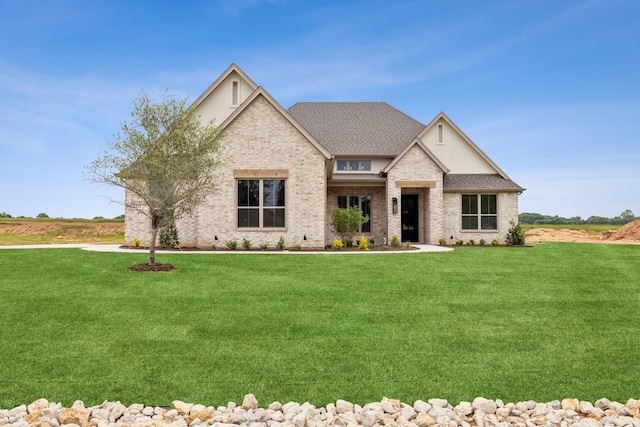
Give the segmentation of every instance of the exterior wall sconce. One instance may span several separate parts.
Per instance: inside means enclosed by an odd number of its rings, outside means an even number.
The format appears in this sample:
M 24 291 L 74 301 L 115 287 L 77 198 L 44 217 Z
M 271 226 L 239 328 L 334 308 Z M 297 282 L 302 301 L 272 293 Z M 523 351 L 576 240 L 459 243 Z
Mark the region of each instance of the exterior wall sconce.
M 397 214 L 398 212 L 398 199 L 395 197 L 393 197 L 392 200 L 392 210 L 393 214 Z

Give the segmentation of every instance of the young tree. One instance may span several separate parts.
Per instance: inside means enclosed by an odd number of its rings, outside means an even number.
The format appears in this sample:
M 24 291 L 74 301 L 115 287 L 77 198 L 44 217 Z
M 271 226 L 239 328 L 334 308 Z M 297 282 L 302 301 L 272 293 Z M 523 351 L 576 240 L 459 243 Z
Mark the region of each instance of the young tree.
M 123 123 L 121 130 L 93 162 L 87 168 L 90 181 L 122 188 L 130 194 L 122 204 L 148 217 L 151 223 L 149 264 L 155 267 L 155 249 L 158 230 L 162 223 L 192 214 L 194 209 L 211 191 L 215 184 L 214 171 L 220 163 L 215 156 L 220 146 L 220 130 L 211 122 L 203 123 L 192 107 L 187 109 L 187 98 L 181 99 L 165 91 L 159 100 L 153 99 L 143 90 L 134 101 L 131 121 Z
M 357 207 L 354 206 L 348 209 L 344 208 L 335 208 L 332 212 L 332 224 L 337 234 L 339 234 L 344 244 L 347 244 L 348 241 L 352 241 L 354 235 L 357 233 L 361 226 L 369 221 L 369 217 L 361 212 Z

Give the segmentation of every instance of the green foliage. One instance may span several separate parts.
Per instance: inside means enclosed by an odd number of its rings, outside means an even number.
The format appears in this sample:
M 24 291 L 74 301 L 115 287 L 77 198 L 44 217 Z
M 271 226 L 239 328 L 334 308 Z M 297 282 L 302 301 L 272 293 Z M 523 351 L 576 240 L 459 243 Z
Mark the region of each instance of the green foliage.
M 0 322 L 0 401 L 6 409 L 44 397 L 68 405 L 81 398 L 87 407 L 101 404 L 105 399 L 119 400 L 126 406 L 137 403 L 170 407 L 174 399 L 209 405 L 224 405 L 252 392 L 260 402 L 310 402 L 319 408 L 341 397 L 363 405 L 389 395 L 408 403 L 436 396 L 455 404 L 482 396 L 514 403 L 532 399 L 542 403 L 569 396 L 593 402 L 604 396 L 619 403 L 638 395 L 638 311 L 640 259 L 635 245 L 549 243 L 522 250 L 504 246 L 481 251 L 464 246 L 447 253 L 361 256 L 293 254 L 287 256 L 262 254 L 226 255 L 167 254 L 162 257 L 179 268 L 171 274 L 131 274 L 126 267 L 145 259 L 145 254 L 106 254 L 67 249 L 31 250 L 3 250 L 0 254 Z
M 125 197 L 124 205 L 151 219 L 151 245 L 149 253 L 149 264 L 155 264 L 155 247 L 158 230 L 165 218 L 171 216 L 176 219 L 189 214 L 211 193 L 217 178 L 214 172 L 219 163 L 216 155 L 219 150 L 220 130 L 211 122 L 203 123 L 193 107 L 188 107 L 188 97 L 182 99 L 165 92 L 160 100 L 153 99 L 143 90 L 134 101 L 131 121 L 122 123 L 121 130 L 93 162 L 87 166 L 87 172 L 92 182 L 125 189 L 132 197 Z
M 247 250 L 251 249 L 252 246 L 250 240 L 243 238 L 242 243 L 243 248 Z
M 359 240 L 358 245 L 359 250 L 368 251 L 370 250 L 368 244 L 368 242 L 365 236 L 363 234 Z
M 460 239 L 458 239 L 457 241 L 456 239 L 455 245 L 458 246 L 462 246 L 464 243 L 464 241 Z
M 375 246 L 375 241 L 372 237 L 370 240 L 369 238 L 369 243 L 373 249 Z
M 279 240 L 276 244 L 276 248 L 280 250 L 284 250 L 285 248 L 285 241 L 283 236 L 281 236 Z
M 232 250 L 236 250 L 237 248 L 238 243 L 237 240 L 229 240 L 228 242 L 227 240 L 225 244 L 228 249 Z
M 178 231 L 173 220 L 171 218 L 163 220 L 162 224 L 159 229 L 158 236 L 158 240 L 160 248 L 175 248 L 179 246 L 179 242 Z
M 13 217 L 9 214 L 5 212 L 0 212 L 0 218 L 11 218 Z
M 512 221 L 511 226 L 506 235 L 505 240 L 508 245 L 524 245 L 525 241 L 525 234 L 523 230 L 519 223 L 517 224 Z
M 344 245 L 343 244 L 342 240 L 338 239 L 335 239 L 332 244 L 332 246 L 331 246 L 333 250 L 338 250 L 342 249 Z
M 343 208 L 335 208 L 332 212 L 332 226 L 343 242 L 353 241 L 353 236 L 357 233 L 361 226 L 369 221 L 369 217 L 361 212 L 356 206 L 347 209 Z
M 499 243 L 495 238 L 493 241 L 492 239 L 491 245 L 494 246 L 498 246 L 499 244 Z
M 134 237 L 133 240 L 133 244 L 135 248 L 139 248 L 140 247 L 140 243 L 141 243 L 139 238 L 138 237 Z
M 411 249 L 413 247 L 411 242 L 410 241 L 406 241 L 404 244 L 405 248 L 407 249 Z
M 353 247 L 353 240 L 351 239 L 347 239 L 345 242 L 346 247 L 351 248 L 349 247 Z
M 568 218 L 560 217 L 557 215 L 553 216 L 536 213 L 520 213 L 518 223 L 523 224 L 552 225 L 556 224 L 563 225 L 578 225 L 582 224 L 603 225 L 624 225 L 635 220 L 640 218 L 635 216 L 631 210 L 626 210 L 618 216 L 612 218 L 596 216 L 591 216 L 585 220 L 579 216 Z
M 446 239 L 443 237 L 442 237 L 438 239 L 439 246 L 446 246 Z
M 397 235 L 394 234 L 391 239 L 390 245 L 395 247 L 400 246 L 401 243 L 400 240 Z
M 480 239 L 479 241 L 479 245 L 482 246 L 484 246 L 486 243 L 485 239 Z
M 471 239 L 467 242 L 469 246 L 474 246 L 475 244 L 475 240 Z
M 49 216 L 45 213 L 39 213 L 37 216 L 37 218 L 49 218 Z
M 268 243 L 264 242 L 266 243 L 262 243 L 259 245 L 259 249 L 262 250 L 267 250 L 268 248 Z

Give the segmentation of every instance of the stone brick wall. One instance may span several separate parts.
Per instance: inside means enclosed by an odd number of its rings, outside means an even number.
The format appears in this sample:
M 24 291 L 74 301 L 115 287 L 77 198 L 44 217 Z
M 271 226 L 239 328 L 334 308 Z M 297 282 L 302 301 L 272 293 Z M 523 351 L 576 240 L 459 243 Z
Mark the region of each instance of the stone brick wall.
M 325 246 L 325 223 L 326 191 L 325 160 L 323 155 L 261 95 L 239 115 L 226 129 L 222 139 L 221 166 L 216 172 L 217 186 L 196 211 L 194 216 L 180 219 L 177 223 L 180 245 L 205 248 L 214 246 L 223 247 L 228 240 L 236 240 L 240 248 L 243 237 L 250 240 L 254 247 L 266 242 L 272 248 L 282 236 L 287 247 L 319 248 Z M 263 170 L 266 178 L 275 170 L 286 171 L 285 198 L 285 229 L 237 228 L 237 187 L 234 170 L 252 170 L 258 180 Z M 129 244 L 135 236 L 141 239 L 142 244 L 148 244 L 149 220 L 128 210 L 125 239 Z
M 420 237 L 420 243 L 437 244 L 438 238 L 442 234 L 443 224 L 443 171 L 419 146 L 414 145 L 394 166 L 387 174 L 387 209 L 389 221 L 387 231 L 388 241 L 394 235 L 401 237 L 400 203 L 402 194 L 418 194 L 421 208 L 420 221 L 421 232 Z M 397 183 L 404 181 L 434 181 L 435 185 L 431 188 L 419 188 L 399 187 Z M 398 200 L 399 207 L 397 215 L 392 213 L 392 200 L 395 196 Z
M 518 197 L 517 193 L 497 193 L 498 229 L 494 231 L 489 230 L 485 231 L 462 230 L 462 193 L 444 193 L 444 206 L 446 214 L 445 224 L 443 236 L 447 239 L 447 244 L 454 244 L 456 240 L 462 240 L 466 242 L 472 239 L 477 243 L 480 239 L 484 239 L 488 244 L 494 239 L 502 244 L 505 240 L 505 236 L 508 230 L 511 226 L 510 221 L 518 223 Z

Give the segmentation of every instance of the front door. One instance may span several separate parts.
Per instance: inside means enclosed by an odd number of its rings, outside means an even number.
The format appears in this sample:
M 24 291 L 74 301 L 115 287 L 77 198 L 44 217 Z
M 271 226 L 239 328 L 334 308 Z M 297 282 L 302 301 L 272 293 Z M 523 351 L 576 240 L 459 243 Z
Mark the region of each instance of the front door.
M 408 241 L 415 242 L 419 242 L 419 225 L 418 220 L 419 216 L 418 203 L 418 195 L 401 195 L 401 219 L 402 233 L 401 240 L 404 242 Z

